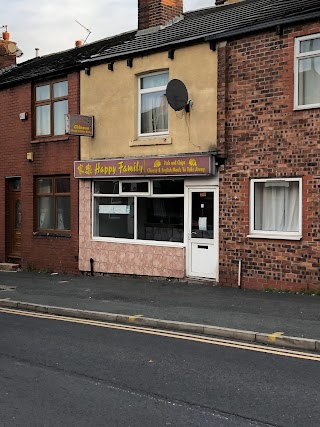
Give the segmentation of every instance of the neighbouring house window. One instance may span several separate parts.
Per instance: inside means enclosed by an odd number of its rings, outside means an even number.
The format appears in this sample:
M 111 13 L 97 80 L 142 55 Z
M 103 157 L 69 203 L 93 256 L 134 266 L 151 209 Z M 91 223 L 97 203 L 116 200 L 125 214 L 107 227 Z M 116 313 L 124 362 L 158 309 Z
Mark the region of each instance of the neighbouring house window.
M 139 135 L 144 136 L 149 136 L 157 134 L 164 134 L 168 133 L 168 104 L 165 93 L 166 93 L 166 89 L 169 79 L 169 72 L 163 72 L 161 73 L 155 73 L 139 77 Z
M 71 229 L 70 202 L 70 177 L 66 176 L 58 176 L 54 177 L 40 177 L 36 179 L 37 195 L 37 230 L 60 230 L 62 231 Z
M 301 214 L 302 210 L 301 206 L 302 182 L 300 178 L 297 179 L 291 178 L 289 179 L 255 179 L 251 180 L 251 234 L 255 234 L 263 236 L 284 237 L 294 237 L 301 236 Z
M 295 104 L 295 108 L 301 108 L 320 107 L 320 34 L 307 36 L 296 39 L 295 44 Z
M 35 115 L 36 119 L 35 128 L 35 132 L 36 136 L 65 135 L 65 116 L 68 112 L 68 81 L 61 81 L 35 87 Z
M 149 241 L 183 242 L 184 230 L 184 182 L 182 178 L 175 180 L 158 180 L 106 181 L 94 181 L 93 186 L 93 238 L 116 238 Z

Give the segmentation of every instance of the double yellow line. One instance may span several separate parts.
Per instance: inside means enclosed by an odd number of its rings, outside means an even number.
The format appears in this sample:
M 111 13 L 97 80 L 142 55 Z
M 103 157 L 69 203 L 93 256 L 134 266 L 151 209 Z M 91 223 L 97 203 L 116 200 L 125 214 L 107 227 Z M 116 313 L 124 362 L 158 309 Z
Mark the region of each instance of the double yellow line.
M 143 327 L 113 323 L 62 316 L 18 310 L 6 308 L 0 308 L 0 312 L 4 313 L 37 318 L 46 319 L 93 326 L 111 329 L 115 329 L 164 337 L 196 342 L 227 347 L 252 351 L 286 357 L 315 361 L 320 362 L 320 355 L 315 354 L 284 349 L 247 343 L 211 337 L 170 331 L 158 329 L 154 329 Z

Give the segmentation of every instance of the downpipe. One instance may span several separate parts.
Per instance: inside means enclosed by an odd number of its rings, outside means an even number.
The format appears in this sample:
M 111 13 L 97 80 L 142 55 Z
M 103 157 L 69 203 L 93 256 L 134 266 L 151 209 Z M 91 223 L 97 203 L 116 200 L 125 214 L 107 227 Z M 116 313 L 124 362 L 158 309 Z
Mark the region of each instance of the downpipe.
M 94 276 L 94 259 L 92 258 L 90 258 L 90 264 L 91 276 Z
M 238 265 L 238 288 L 241 289 L 241 281 L 242 265 L 242 261 L 240 258 Z

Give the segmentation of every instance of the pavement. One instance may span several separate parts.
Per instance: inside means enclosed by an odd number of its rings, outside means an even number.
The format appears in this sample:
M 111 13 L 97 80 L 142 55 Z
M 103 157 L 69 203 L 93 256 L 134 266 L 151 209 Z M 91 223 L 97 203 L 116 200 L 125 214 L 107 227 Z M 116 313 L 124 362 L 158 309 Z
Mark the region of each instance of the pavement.
M 13 272 L 0 271 L 0 307 L 16 308 L 53 314 L 96 320 L 135 324 L 141 326 L 204 334 L 230 339 L 235 339 L 309 351 L 320 352 L 320 296 L 289 293 L 273 293 L 216 286 L 211 282 L 114 275 L 96 276 L 19 271 Z

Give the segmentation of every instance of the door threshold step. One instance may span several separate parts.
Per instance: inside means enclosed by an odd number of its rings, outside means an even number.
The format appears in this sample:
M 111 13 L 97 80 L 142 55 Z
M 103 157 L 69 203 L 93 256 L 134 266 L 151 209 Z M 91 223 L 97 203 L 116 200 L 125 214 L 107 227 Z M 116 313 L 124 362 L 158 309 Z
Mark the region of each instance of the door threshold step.
M 20 268 L 20 264 L 14 263 L 0 263 L 0 271 L 16 271 Z

